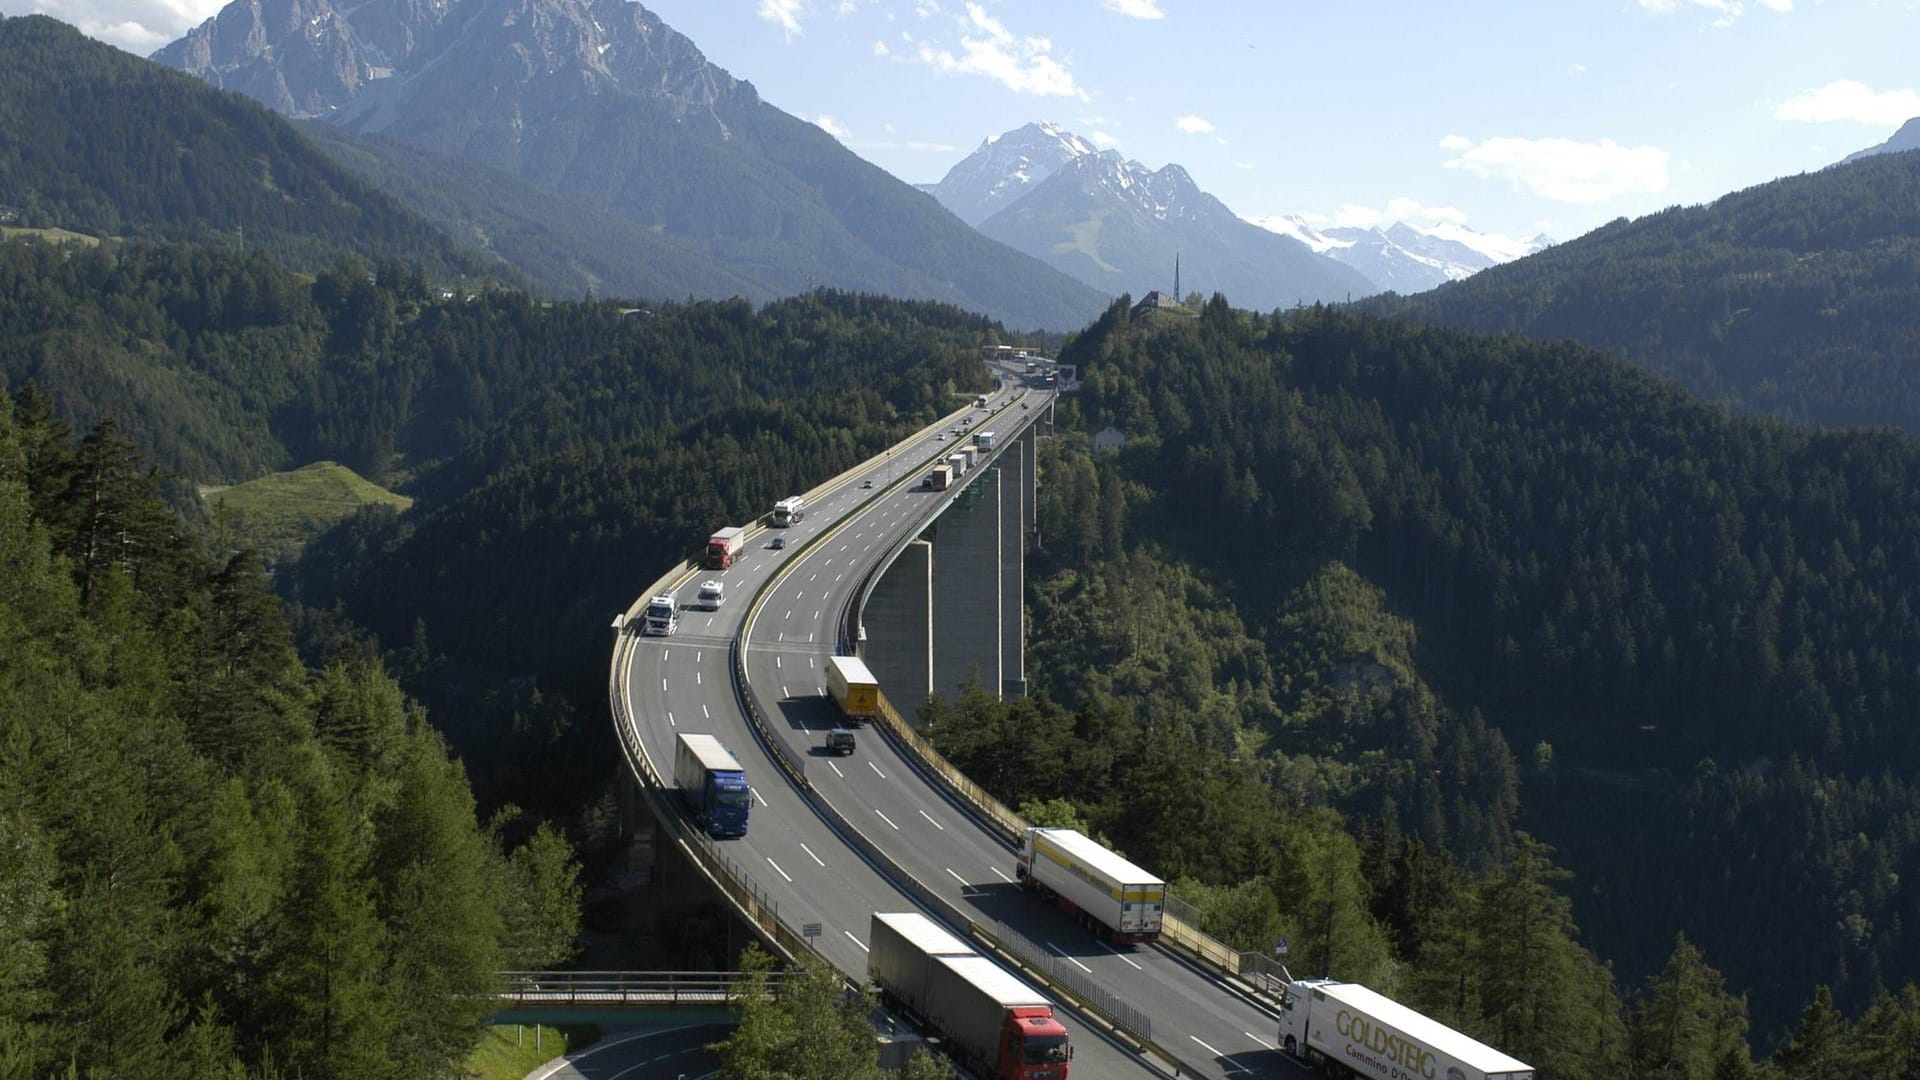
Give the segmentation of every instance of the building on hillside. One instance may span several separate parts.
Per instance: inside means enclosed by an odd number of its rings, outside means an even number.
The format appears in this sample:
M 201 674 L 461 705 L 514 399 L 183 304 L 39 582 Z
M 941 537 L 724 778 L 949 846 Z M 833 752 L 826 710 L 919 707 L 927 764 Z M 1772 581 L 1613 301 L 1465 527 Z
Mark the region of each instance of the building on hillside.
M 1135 316 L 1156 310 L 1166 310 L 1173 311 L 1184 310 L 1177 298 L 1167 293 L 1157 290 L 1152 290 L 1133 306 L 1132 312 Z
M 1093 435 L 1091 441 L 1093 449 L 1096 454 L 1103 454 L 1117 452 L 1122 449 L 1126 440 L 1124 434 L 1113 426 L 1108 426 Z

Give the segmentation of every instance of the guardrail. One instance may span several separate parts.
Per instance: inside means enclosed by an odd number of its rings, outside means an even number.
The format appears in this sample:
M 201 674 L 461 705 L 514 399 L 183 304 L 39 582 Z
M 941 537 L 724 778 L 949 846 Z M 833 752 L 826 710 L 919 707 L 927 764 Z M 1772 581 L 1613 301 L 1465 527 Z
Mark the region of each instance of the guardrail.
M 716 850 L 710 838 L 688 826 L 684 818 L 668 803 L 667 789 L 639 737 L 637 724 L 628 709 L 627 676 L 635 636 L 623 627 L 618 632 L 609 683 L 610 707 L 622 749 L 661 828 L 686 853 L 690 861 L 734 906 L 776 952 L 790 961 L 808 947 L 805 941 L 779 921 L 777 908 L 748 876 L 737 871 L 731 860 Z M 646 600 L 693 569 L 690 563 L 684 562 L 658 580 L 628 611 L 627 622 Z
M 1019 846 L 1029 823 L 945 759 L 928 739 L 912 728 L 882 692 L 879 696 L 879 723 L 885 733 L 896 741 L 907 755 L 974 812 L 976 818 L 993 829 L 1010 845 Z M 1197 911 L 1169 891 L 1167 909 L 1163 914 L 1162 940 L 1226 975 L 1242 977 L 1249 973 L 1248 956 L 1266 959 L 1256 954 L 1243 954 L 1197 929 Z M 1271 992 L 1271 978 L 1262 978 L 1258 989 Z
M 552 1007 L 651 1007 L 685 1005 L 730 1005 L 744 1000 L 745 977 L 738 972 L 509 971 L 500 973 L 502 987 L 497 996 L 500 1000 L 523 1006 Z M 771 971 L 762 986 L 764 992 L 778 992 L 783 972 Z

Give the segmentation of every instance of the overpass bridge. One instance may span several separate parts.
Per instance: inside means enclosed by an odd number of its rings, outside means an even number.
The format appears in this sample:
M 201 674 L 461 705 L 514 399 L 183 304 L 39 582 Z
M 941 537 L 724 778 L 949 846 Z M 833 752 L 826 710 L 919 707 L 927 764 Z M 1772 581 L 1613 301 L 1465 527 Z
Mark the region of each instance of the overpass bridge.
M 868 917 L 875 910 L 922 910 L 1044 984 L 1070 1009 L 1078 1073 L 1095 1077 L 1167 1074 L 1249 1077 L 1304 1075 L 1273 1047 L 1275 1017 L 1245 959 L 1170 918 L 1169 944 L 1113 950 L 1012 883 L 1017 819 L 938 758 L 890 708 L 881 726 L 861 732 L 854 756 L 823 757 L 820 738 L 839 716 L 824 688 L 825 659 L 836 653 L 862 652 L 887 692 L 908 703 L 976 681 L 1010 695 L 1024 692 L 1023 562 L 1034 523 L 1037 435 L 1051 420 L 1052 397 L 1013 386 L 1011 377 L 984 409 L 960 410 L 807 494 L 810 514 L 775 552 L 769 531 L 753 526 L 742 558 L 725 574 L 731 599 L 718 613 L 687 613 L 671 638 L 617 634 L 609 692 L 623 747 L 664 834 L 778 951 L 812 950 L 856 981 L 865 979 Z M 715 733 L 748 770 L 757 801 L 749 837 L 715 844 L 688 823 L 666 790 L 674 739 L 681 731 Z M 947 492 L 925 490 L 919 480 L 953 445 L 952 431 L 968 417 L 997 436 L 987 459 Z M 618 625 L 634 621 L 649 596 L 708 574 L 683 563 L 639 597 Z

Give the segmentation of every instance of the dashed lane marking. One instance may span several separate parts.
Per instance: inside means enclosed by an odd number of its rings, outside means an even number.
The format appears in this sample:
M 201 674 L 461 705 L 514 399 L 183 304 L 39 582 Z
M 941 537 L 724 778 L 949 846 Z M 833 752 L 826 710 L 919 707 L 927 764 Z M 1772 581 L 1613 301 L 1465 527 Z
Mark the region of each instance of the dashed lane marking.
M 790 885 L 794 881 L 770 856 L 765 859 Z
M 862 942 L 849 931 L 843 930 L 843 934 L 857 946 L 861 948 L 864 952 L 870 951 L 868 946 Z
M 871 761 L 866 762 L 871 770 L 883 780 L 887 779 L 886 775 Z
M 885 822 L 891 827 L 897 831 L 899 830 L 899 826 L 895 823 L 882 811 L 875 807 L 875 813 Z
M 938 830 L 944 832 L 944 826 L 942 825 L 923 810 L 917 810 L 918 813 Z
M 1012 879 L 1007 877 L 1007 875 L 996 867 L 990 867 L 990 870 L 1004 881 L 1008 883 L 1012 883 Z
M 1087 967 L 1076 958 L 1071 956 L 1051 942 L 1046 942 L 1047 947 L 1061 957 L 1069 961 L 1089 974 L 1092 974 L 1091 969 Z M 1219 1051 L 1214 1051 L 1217 1055 Z
M 818 857 L 806 843 L 802 842 L 800 845 L 809 857 L 815 861 L 817 865 L 824 869 L 826 864 Z

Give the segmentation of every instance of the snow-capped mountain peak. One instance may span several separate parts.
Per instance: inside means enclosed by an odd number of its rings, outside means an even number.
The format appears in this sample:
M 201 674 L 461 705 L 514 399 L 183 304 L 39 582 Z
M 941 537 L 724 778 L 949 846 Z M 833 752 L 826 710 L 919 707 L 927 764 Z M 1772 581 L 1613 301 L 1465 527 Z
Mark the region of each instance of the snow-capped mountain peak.
M 1387 227 L 1316 227 L 1298 214 L 1248 219 L 1255 225 L 1294 239 L 1361 272 L 1379 288 L 1404 293 L 1419 292 L 1537 252 L 1554 243 L 1542 233 L 1524 241 L 1493 233 L 1483 233 L 1449 221 L 1421 227 L 1402 221 Z
M 921 186 L 969 224 L 976 226 L 1074 160 L 1102 153 L 1091 142 L 1052 122 L 1035 122 L 1002 134 L 987 137 L 973 153 L 954 166 L 940 183 Z

